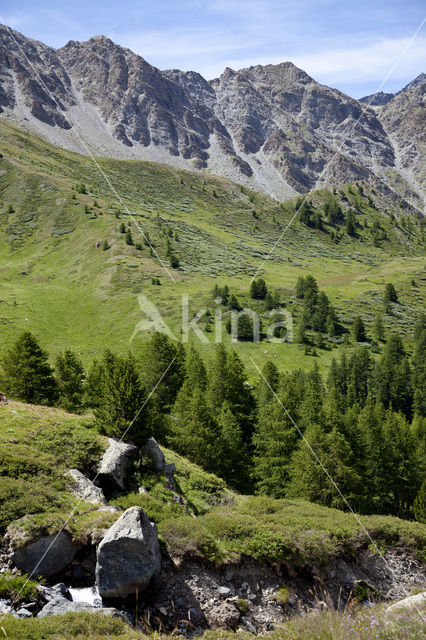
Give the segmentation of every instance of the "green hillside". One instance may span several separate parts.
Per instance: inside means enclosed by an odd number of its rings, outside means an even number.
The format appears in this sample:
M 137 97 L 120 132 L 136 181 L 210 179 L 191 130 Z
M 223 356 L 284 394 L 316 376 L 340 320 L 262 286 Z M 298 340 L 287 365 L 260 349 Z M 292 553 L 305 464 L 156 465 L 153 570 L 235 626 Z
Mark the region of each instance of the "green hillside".
M 230 490 L 221 479 L 167 449 L 166 460 L 176 464 L 175 483 L 183 504 L 177 503 L 162 476 L 136 465 L 127 490 L 111 503 L 123 509 L 139 504 L 157 525 L 163 549 L 178 563 L 187 560 L 201 561 L 206 568 L 249 559 L 287 567 L 291 576 L 302 567 L 311 567 L 314 572 L 323 575 L 330 563 L 340 556 L 356 558 L 360 550 L 368 548 L 372 536 L 377 547 L 369 546 L 372 558 L 380 547 L 380 554 L 390 547 L 419 558 L 423 557 L 426 539 L 426 525 L 387 516 L 360 516 L 363 530 L 353 515 L 300 500 L 276 500 L 265 497 L 243 496 Z M 7 461 L 0 474 L 1 534 L 8 525 L 16 548 L 41 531 L 54 533 L 64 526 L 77 545 L 92 544 L 122 513 L 101 511 L 95 505 L 79 501 L 71 519 L 68 515 L 78 502 L 71 494 L 65 472 L 72 465 L 85 472 L 105 450 L 106 440 L 94 430 L 92 416 L 75 416 L 53 408 L 32 406 L 14 402 L 1 409 L 0 434 L 0 456 Z M 384 606 L 357 608 L 355 598 L 349 608 L 341 612 L 331 610 L 314 616 L 298 616 L 282 623 L 270 637 L 312 638 L 395 637 L 418 637 L 421 619 L 410 610 L 398 616 L 387 613 Z M 52 638 L 131 638 L 142 640 L 150 636 L 131 628 L 121 620 L 93 614 L 80 613 L 24 620 L 3 615 L 0 627 L 6 638 L 38 640 Z M 36 587 L 37 576 L 28 583 L 16 574 L 13 578 L 4 573 L 0 582 L 0 597 L 14 597 L 25 583 L 27 599 Z M 230 638 L 235 636 L 223 631 L 207 631 L 206 638 Z M 145 494 L 138 493 L 139 485 L 145 486 Z M 242 638 L 253 636 L 242 632 Z
M 136 468 L 127 491 L 111 503 L 124 510 L 135 505 L 140 505 L 157 525 L 164 544 L 173 557 L 191 555 L 218 563 L 243 555 L 274 563 L 285 563 L 289 566 L 311 563 L 324 567 L 336 553 L 355 549 L 357 545 L 368 545 L 370 540 L 352 514 L 298 500 L 276 500 L 263 496 L 243 496 L 230 490 L 222 479 L 209 473 L 170 450 L 166 449 L 166 460 L 176 464 L 175 484 L 184 504 L 177 504 L 162 475 L 149 472 L 142 467 Z M 6 462 L 0 475 L 1 533 L 10 525 L 16 545 L 22 545 L 41 529 L 52 534 L 61 527 L 75 504 L 79 506 L 65 528 L 77 543 L 83 544 L 118 518 L 121 512 L 111 513 L 73 497 L 64 473 L 72 466 L 86 472 L 106 449 L 106 439 L 93 428 L 93 419 L 89 416 L 76 416 L 57 409 L 13 402 L 3 408 L 0 429 L 0 454 Z M 396 545 L 423 556 L 426 540 L 426 525 L 388 516 L 361 516 L 362 524 L 378 545 Z M 137 488 L 142 485 L 147 493 L 140 493 Z
M 78 352 L 86 364 L 106 345 L 122 351 L 139 350 L 146 333 L 133 330 L 145 316 L 138 304 L 138 294 L 144 294 L 156 306 L 176 336 L 180 337 L 181 294 L 189 294 L 192 314 L 207 307 L 213 315 L 217 307 L 211 294 L 214 284 L 227 285 L 240 302 L 263 312 L 264 308 L 249 300 L 250 281 L 294 215 L 298 200 L 281 203 L 222 179 L 147 162 L 98 159 L 101 167 L 134 217 L 128 217 L 91 159 L 52 146 L 10 124 L 0 120 L 1 149 L 0 170 L 0 319 L 3 339 L 9 344 L 24 328 L 33 331 L 53 356 L 66 346 Z M 399 305 L 383 318 L 386 329 L 399 331 L 410 344 L 415 319 L 424 302 L 424 255 L 422 247 L 422 223 L 401 203 L 393 203 L 360 182 L 310 194 L 313 213 L 322 215 L 322 230 L 308 226 L 295 219 L 260 272 L 271 292 L 279 294 L 280 301 L 297 319 L 300 309 L 293 293 L 298 276 L 312 273 L 333 304 L 343 328 L 349 329 L 356 314 L 364 319 L 369 333 L 375 314 L 383 309 L 384 283 L 393 282 L 399 294 Z M 273 357 L 279 369 L 312 368 L 313 358 L 301 345 L 262 342 L 259 346 L 243 341 L 235 345 L 252 374 L 251 354 L 259 364 Z M 323 371 L 339 349 L 346 347 L 343 337 L 316 350 L 316 360 Z M 209 343 L 198 345 L 204 356 L 214 345 L 214 324 L 203 319 L 199 322 Z M 350 207 L 355 213 L 355 237 L 346 234 L 345 215 Z M 331 201 L 341 209 L 341 215 L 331 225 L 325 213 Z M 134 245 L 126 244 L 126 234 L 119 231 L 122 224 L 131 231 Z M 170 268 L 168 253 L 178 257 L 180 268 Z M 137 228 L 136 223 L 150 239 L 152 251 Z M 169 277 L 155 254 L 159 255 L 176 282 Z M 95 247 L 106 240 L 110 248 Z

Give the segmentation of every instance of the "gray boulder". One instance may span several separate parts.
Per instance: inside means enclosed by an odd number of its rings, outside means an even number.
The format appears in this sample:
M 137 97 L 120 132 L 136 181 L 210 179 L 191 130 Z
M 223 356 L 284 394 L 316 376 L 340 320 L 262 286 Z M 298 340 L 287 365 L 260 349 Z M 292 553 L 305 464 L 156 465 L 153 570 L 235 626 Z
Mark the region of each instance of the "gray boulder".
M 110 490 L 115 488 L 124 489 L 126 484 L 126 478 L 130 470 L 133 461 L 137 454 L 138 450 L 136 446 L 124 443 L 113 438 L 109 438 L 109 445 L 100 462 L 97 469 L 97 481 L 102 487 Z
M 132 507 L 126 510 L 108 531 L 98 547 L 97 553 L 96 580 L 101 598 L 124 598 L 131 594 L 144 591 L 154 575 L 158 574 L 161 568 L 161 554 L 156 530 L 140 507 Z
M 72 492 L 76 497 L 91 503 L 101 505 L 106 505 L 106 500 L 101 488 L 95 486 L 93 482 L 77 469 L 71 469 L 68 473 L 71 477 L 73 481 L 72 484 Z
M 152 470 L 156 472 L 160 472 L 164 473 L 166 469 L 166 463 L 164 454 L 160 447 L 154 438 L 150 437 L 146 443 L 143 449 L 143 455 L 147 460 L 149 466 Z
M 39 594 L 41 598 L 47 602 L 51 600 L 58 599 L 65 599 L 71 601 L 72 597 L 70 592 L 67 586 L 63 583 L 59 583 L 51 587 L 40 585 L 37 588 Z
M 73 559 L 77 550 L 72 544 L 70 538 L 65 532 L 61 531 L 56 535 L 51 535 L 43 536 L 31 543 L 13 552 L 12 557 L 12 561 L 18 568 L 27 573 L 31 573 L 34 571 L 36 575 L 41 575 L 48 577 L 56 574 L 66 567 Z
M 58 597 L 58 598 L 49 601 L 38 614 L 37 617 L 44 617 L 54 615 L 62 615 L 71 612 L 79 612 L 98 613 L 109 616 L 115 617 L 119 617 L 128 623 L 127 617 L 115 608 L 103 608 L 95 607 L 87 603 L 81 602 L 75 602 L 67 600 L 68 599 Z

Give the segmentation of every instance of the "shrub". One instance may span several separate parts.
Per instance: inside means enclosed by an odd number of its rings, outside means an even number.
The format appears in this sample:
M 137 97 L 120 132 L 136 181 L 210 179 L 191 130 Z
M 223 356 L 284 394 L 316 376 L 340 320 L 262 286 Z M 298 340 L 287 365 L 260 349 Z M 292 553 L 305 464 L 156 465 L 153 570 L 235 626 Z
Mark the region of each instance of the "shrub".
M 283 606 L 287 605 L 289 597 L 290 597 L 290 589 L 287 585 L 283 585 L 275 592 L 274 596 L 276 601 Z
M 179 557 L 192 556 L 196 555 L 204 557 L 211 561 L 219 560 L 220 556 L 219 551 L 213 536 L 203 525 L 199 520 L 187 516 L 163 522 L 159 524 L 159 532 L 167 544 L 168 549 L 171 555 Z
M 17 598 L 16 602 L 18 602 L 35 599 L 37 596 L 37 582 L 28 579 L 28 575 L 15 575 L 8 571 L 0 575 L 0 597 L 12 600 Z
M 239 598 L 235 603 L 235 605 L 238 610 L 243 616 L 247 614 L 249 610 L 250 606 L 248 600 Z

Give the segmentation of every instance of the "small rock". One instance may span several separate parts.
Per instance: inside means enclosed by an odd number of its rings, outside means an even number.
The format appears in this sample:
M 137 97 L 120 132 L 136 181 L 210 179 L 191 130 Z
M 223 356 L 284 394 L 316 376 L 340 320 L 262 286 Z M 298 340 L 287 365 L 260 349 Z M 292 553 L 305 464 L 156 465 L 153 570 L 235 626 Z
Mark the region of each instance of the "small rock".
M 40 585 L 37 588 L 41 598 L 46 601 L 49 601 L 58 598 L 63 598 L 72 601 L 72 597 L 70 592 L 67 586 L 63 583 L 59 583 L 51 587 L 48 587 Z
M 224 602 L 212 609 L 207 616 L 209 625 L 214 628 L 222 628 L 235 629 L 240 619 L 240 613 L 236 607 L 232 603 Z
M 243 617 L 241 617 L 241 621 L 250 633 L 256 634 L 257 633 L 257 629 L 254 624 L 250 622 L 250 621 Z
M 234 572 L 233 568 L 229 567 L 227 567 L 224 574 L 224 577 L 227 582 L 231 582 L 234 576 Z
M 220 595 L 224 597 L 226 597 L 231 594 L 231 590 L 230 588 L 221 586 L 217 590 Z
M 22 618 L 27 618 L 32 617 L 32 613 L 25 608 L 22 608 L 17 611 L 17 615 Z

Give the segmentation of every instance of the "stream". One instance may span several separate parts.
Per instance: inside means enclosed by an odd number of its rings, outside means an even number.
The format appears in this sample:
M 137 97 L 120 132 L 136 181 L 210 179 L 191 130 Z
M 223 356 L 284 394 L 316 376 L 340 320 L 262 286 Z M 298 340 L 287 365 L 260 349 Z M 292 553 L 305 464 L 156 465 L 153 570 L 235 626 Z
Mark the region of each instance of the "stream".
M 83 602 L 89 604 L 94 607 L 102 607 L 103 604 L 96 585 L 89 587 L 68 587 L 74 602 Z

